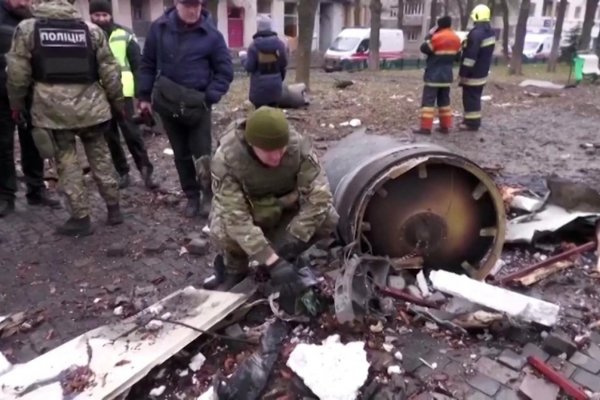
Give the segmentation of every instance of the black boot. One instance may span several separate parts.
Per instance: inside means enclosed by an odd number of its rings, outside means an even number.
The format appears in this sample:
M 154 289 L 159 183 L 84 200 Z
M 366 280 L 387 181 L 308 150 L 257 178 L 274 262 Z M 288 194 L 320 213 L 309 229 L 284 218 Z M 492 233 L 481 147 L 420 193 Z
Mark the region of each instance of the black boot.
M 66 221 L 66 223 L 56 229 L 56 233 L 67 236 L 87 236 L 93 234 L 90 218 L 91 217 L 87 216 L 82 218 L 73 218 L 73 217 Z
M 123 217 L 121 213 L 119 204 L 118 203 L 114 205 L 107 205 L 107 225 L 118 225 L 122 223 L 123 223 Z
M 0 199 L 0 217 L 2 217 L 6 216 L 11 213 L 15 211 L 15 205 L 14 200 L 4 199 Z
M 184 210 L 184 216 L 188 218 L 191 218 L 199 215 L 200 209 L 200 199 L 198 198 L 188 198 L 186 206 Z
M 44 189 L 38 191 L 27 196 L 27 201 L 29 205 L 38 206 L 46 206 L 53 209 L 58 209 L 62 208 L 60 202 L 56 199 L 52 198 L 48 191 Z
M 205 280 L 202 286 L 205 290 L 228 291 L 230 290 L 247 277 L 247 273 L 238 273 L 232 274 L 227 272 L 222 255 L 217 255 L 213 262 L 214 274 Z
M 146 187 L 147 188 L 151 190 L 158 188 L 159 185 L 153 180 L 152 175 L 152 170 L 148 167 L 143 167 L 140 172 L 141 172 L 142 178 Z
M 208 218 L 208 217 L 210 213 L 212 200 L 212 194 L 209 190 L 208 192 L 204 191 L 202 193 L 202 198 L 199 211 L 199 215 L 204 218 Z
M 129 175 L 127 172 L 126 174 L 120 175 L 118 179 L 118 183 L 119 189 L 123 189 L 129 186 L 130 184 L 130 180 Z

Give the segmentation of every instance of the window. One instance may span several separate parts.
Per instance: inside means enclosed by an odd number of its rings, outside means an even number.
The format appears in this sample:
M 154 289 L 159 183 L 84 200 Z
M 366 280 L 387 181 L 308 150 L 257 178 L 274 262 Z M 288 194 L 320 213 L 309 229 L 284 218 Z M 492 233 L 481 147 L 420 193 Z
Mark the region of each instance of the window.
M 577 19 L 581 18 L 581 14 L 582 8 L 581 6 L 576 6 L 575 9 L 574 18 Z
M 298 26 L 297 7 L 297 3 L 286 2 L 284 5 L 284 35 L 291 37 L 297 37 L 298 31 L 297 24 Z
M 418 41 L 421 34 L 421 27 L 417 26 L 410 26 L 405 29 L 405 33 L 407 41 L 412 42 Z
M 409 16 L 412 15 L 423 15 L 423 8 L 424 10 L 423 2 L 420 0 L 407 0 L 405 3 L 405 15 Z
M 547 17 L 548 17 L 552 16 L 553 2 L 552 0 L 544 0 L 542 12 L 542 16 Z
M 257 13 L 265 15 L 270 16 L 271 12 L 271 0 L 258 0 L 257 3 Z
M 338 36 L 334 41 L 330 47 L 331 50 L 336 51 L 350 51 L 356 48 L 359 42 L 360 38 L 350 37 L 346 37 Z

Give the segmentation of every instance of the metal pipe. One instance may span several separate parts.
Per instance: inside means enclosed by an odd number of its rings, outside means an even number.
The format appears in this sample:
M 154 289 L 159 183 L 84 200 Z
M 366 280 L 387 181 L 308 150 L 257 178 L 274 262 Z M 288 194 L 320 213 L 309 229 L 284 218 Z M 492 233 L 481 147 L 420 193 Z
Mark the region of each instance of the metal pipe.
M 596 241 L 592 241 L 587 243 L 558 254 L 525 268 L 502 277 L 499 281 L 500 286 L 510 282 L 529 274 L 530 273 L 541 268 L 551 265 L 559 261 L 561 261 L 569 257 L 583 252 L 592 250 L 596 248 Z
M 322 160 L 334 195 L 335 205 L 340 215 L 338 234 L 344 243 L 358 243 L 358 250 L 376 255 L 399 258 L 410 254 L 423 257 L 425 268 L 445 269 L 455 272 L 466 272 L 474 279 L 484 279 L 501 254 L 506 228 L 506 219 L 502 198 L 493 180 L 479 167 L 471 161 L 435 144 L 403 142 L 395 138 L 358 132 L 343 139 L 329 149 Z

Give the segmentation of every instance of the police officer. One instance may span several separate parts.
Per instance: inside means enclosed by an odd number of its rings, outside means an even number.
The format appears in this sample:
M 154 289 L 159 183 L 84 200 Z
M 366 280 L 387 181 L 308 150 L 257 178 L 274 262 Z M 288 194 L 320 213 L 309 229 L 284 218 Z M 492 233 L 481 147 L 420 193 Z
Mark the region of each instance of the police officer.
M 210 227 L 211 237 L 219 252 L 214 262 L 216 274 L 205 282 L 204 289 L 229 290 L 247 275 L 249 259 L 267 267 L 272 279 L 272 284 L 285 290 L 299 290 L 300 280 L 291 262 L 303 251 L 318 239 L 327 237 L 335 228 L 339 217 L 333 206 L 332 195 L 325 175 L 308 139 L 300 135 L 289 125 L 284 113 L 279 109 L 263 106 L 252 113 L 245 122 L 235 123 L 228 133 L 222 138 L 211 163 L 211 178 L 214 197 L 211 212 Z
M 1 0 L 0 5 L 0 218 L 14 211 L 17 186 L 14 153 L 14 147 L 15 125 L 17 125 L 21 154 L 21 165 L 27 187 L 27 192 L 26 196 L 28 204 L 48 206 L 52 208 L 60 208 L 60 203 L 48 195 L 43 180 L 43 172 L 44 164 L 34 143 L 31 132 L 31 126 L 28 109 L 31 102 L 30 95 L 26 99 L 23 114 L 18 116 L 24 118 L 14 121 L 11 111 L 6 91 L 6 65 L 4 55 L 9 51 L 15 27 L 21 21 L 31 16 L 31 0 Z
M 493 56 L 495 45 L 495 33 L 490 26 L 491 10 L 485 5 L 480 4 L 475 7 L 471 14 L 471 18 L 474 22 L 474 27 L 469 33 L 465 42 L 459 72 L 459 84 L 463 89 L 464 120 L 460 125 L 460 130 L 473 131 L 477 131 L 481 124 L 481 98 L 484 87 L 486 83 Z
M 413 132 L 421 134 L 431 134 L 436 103 L 439 110 L 440 132 L 449 134 L 452 124 L 452 111 L 450 105 L 450 87 L 453 81 L 453 65 L 460 51 L 461 41 L 451 27 L 452 22 L 451 17 L 445 16 L 438 19 L 437 26 L 421 46 L 420 51 L 427 55 L 427 65 L 425 70 L 421 114 L 421 127 Z
M 149 158 L 139 127 L 132 122 L 134 111 L 133 98 L 135 94 L 135 76 L 141 61 L 141 51 L 135 36 L 132 32 L 113 22 L 111 2 L 104 0 L 91 0 L 89 10 L 91 20 L 106 32 L 111 50 L 121 68 L 121 75 L 124 97 L 125 117 L 120 119 L 118 115 L 113 118 L 111 129 L 106 131 L 106 138 L 114 164 L 119 175 L 119 188 L 125 188 L 130 184 L 129 173 L 129 167 L 126 156 L 120 142 L 119 127 L 123 135 L 128 148 L 147 188 L 152 189 L 158 187 L 152 178 L 153 166 Z
M 71 215 L 68 221 L 57 229 L 58 233 L 72 236 L 87 235 L 92 233 L 88 195 L 76 152 L 76 135 L 82 140 L 93 176 L 107 205 L 108 213 L 107 224 L 114 225 L 122 223 L 123 219 L 120 211 L 118 187 L 104 135 L 105 130 L 110 128 L 111 104 L 119 113 L 122 109 L 123 97 L 119 66 L 112 55 L 103 32 L 98 26 L 83 21 L 72 0 L 41 0 L 33 10 L 34 17 L 23 21 L 17 26 L 10 51 L 7 55 L 8 96 L 13 114 L 18 115 L 26 109 L 25 100 L 29 90 L 33 89 L 33 100 L 31 111 L 34 137 L 48 137 L 57 163 L 60 185 L 67 198 Z

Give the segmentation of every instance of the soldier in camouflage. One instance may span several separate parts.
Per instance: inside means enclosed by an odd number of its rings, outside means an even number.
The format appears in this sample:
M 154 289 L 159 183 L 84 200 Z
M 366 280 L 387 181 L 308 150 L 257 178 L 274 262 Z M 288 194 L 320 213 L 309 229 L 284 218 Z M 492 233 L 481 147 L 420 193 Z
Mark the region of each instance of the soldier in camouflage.
M 111 105 L 117 110 L 123 110 L 123 97 L 119 67 L 108 46 L 104 33 L 97 25 L 83 21 L 72 0 L 39 0 L 32 10 L 34 17 L 23 21 L 17 26 L 10 51 L 6 56 L 7 64 L 7 90 L 12 113 L 15 118 L 25 109 L 25 99 L 29 90 L 33 88 L 33 103 L 31 109 L 32 124 L 38 135 L 42 132 L 47 133 L 53 146 L 52 152 L 56 160 L 61 189 L 66 195 L 71 212 L 69 220 L 57 229 L 57 233 L 74 236 L 87 235 L 92 233 L 88 195 L 76 152 L 76 137 L 81 138 L 93 176 L 107 205 L 108 213 L 107 224 L 114 225 L 124 222 L 119 207 L 119 191 L 104 133 L 110 127 Z M 46 148 L 40 153 L 48 153 Z
M 331 234 L 337 224 L 339 217 L 333 206 L 333 201 L 328 182 L 308 138 L 302 136 L 291 127 L 282 111 L 264 105 L 252 113 L 245 122 L 235 123 L 231 130 L 222 138 L 211 163 L 213 201 L 211 210 L 210 229 L 212 239 L 221 253 L 214 260 L 215 275 L 204 283 L 204 289 L 229 290 L 248 274 L 249 259 L 267 267 L 274 287 L 298 293 L 302 289 L 299 276 L 291 262 L 314 242 Z

